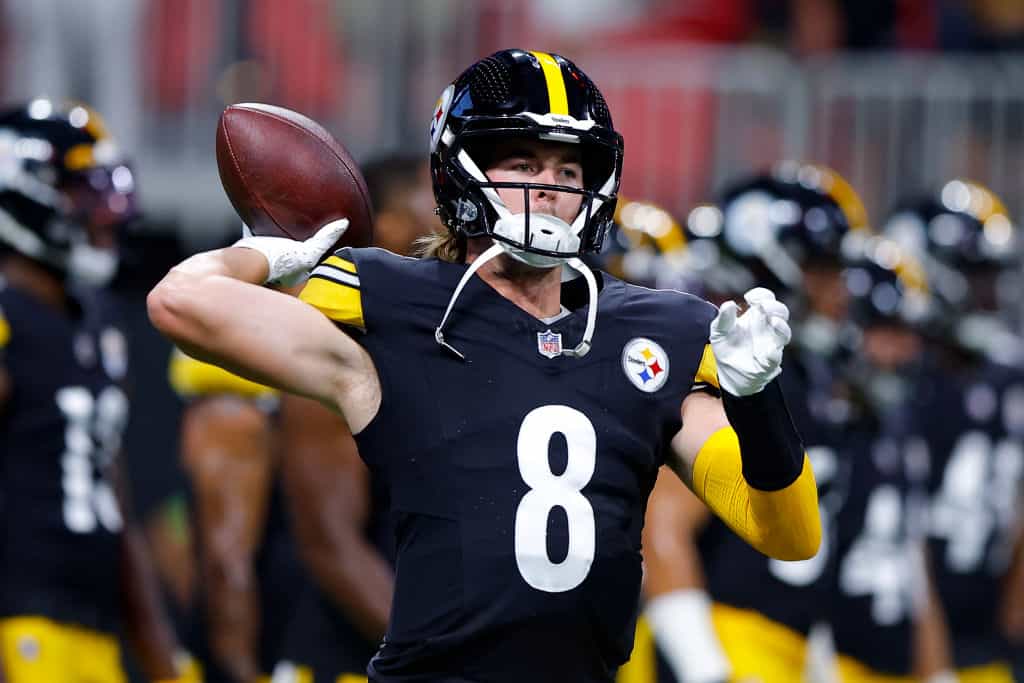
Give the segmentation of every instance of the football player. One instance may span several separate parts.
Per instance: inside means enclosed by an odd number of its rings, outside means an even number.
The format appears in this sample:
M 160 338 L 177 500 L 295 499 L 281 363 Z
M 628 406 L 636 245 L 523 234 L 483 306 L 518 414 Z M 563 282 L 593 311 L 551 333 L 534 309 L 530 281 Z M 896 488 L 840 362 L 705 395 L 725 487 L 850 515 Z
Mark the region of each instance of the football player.
M 859 350 L 844 371 L 850 391 L 850 422 L 838 458 L 849 467 L 848 483 L 835 525 L 835 571 L 830 573 L 829 620 L 841 682 L 949 681 L 951 663 L 944 615 L 934 596 L 934 585 L 926 566 L 923 531 L 929 456 L 924 434 L 934 426 L 914 407 L 922 388 L 923 346 L 921 331 L 931 324 L 934 308 L 921 264 L 892 241 L 876 237 L 862 239 L 853 234 L 844 242 L 845 278 L 851 317 L 864 334 Z
M 296 607 L 286 630 L 281 660 L 274 673 L 293 671 L 314 683 L 353 683 L 366 680 L 365 670 L 386 629 L 394 587 L 392 535 L 379 481 L 372 480 L 342 417 L 315 401 L 287 394 L 282 397 L 281 418 L 282 476 L 299 551 L 314 580 L 305 582 L 293 599 Z
M 129 517 L 118 481 L 118 451 L 129 403 L 121 384 L 127 372 L 126 343 L 104 287 L 117 271 L 117 231 L 134 215 L 134 179 L 97 113 L 82 105 L 63 106 L 41 98 L 0 114 L 0 416 L 0 503 L 0 658 L 8 683 L 49 682 L 124 681 L 118 634 L 125 634 L 150 681 L 176 679 L 175 640 L 162 611 L 140 527 Z
M 342 249 L 316 265 L 348 225 L 344 220 L 331 223 L 305 242 L 248 236 L 231 248 L 198 254 L 176 266 L 148 296 L 153 324 L 186 350 L 275 386 L 319 400 L 343 415 L 372 474 L 383 483 L 396 518 L 397 555 L 394 603 L 385 639 L 368 667 L 371 681 L 460 681 L 610 681 L 632 647 L 641 576 L 640 537 L 646 500 L 661 465 L 666 464 L 747 541 L 774 557 L 795 561 L 815 555 L 821 538 L 814 477 L 776 382 L 789 333 L 787 308 L 762 288 L 746 293 L 747 310 L 727 301 L 720 310 L 690 295 L 639 288 L 589 270 L 579 256 L 599 248 L 614 211 L 624 147 L 601 94 L 588 77 L 569 60 L 549 53 L 505 49 L 472 65 L 442 93 L 431 121 L 431 170 L 439 213 L 447 228 L 417 261 L 374 249 Z M 303 278 L 315 267 L 299 301 L 259 285 Z
M 386 156 L 367 163 L 362 169 L 374 211 L 374 235 L 375 245 L 402 255 L 412 255 L 416 249 L 416 241 L 422 237 L 443 228 L 433 211 L 434 205 L 428 163 L 422 157 Z
M 203 664 L 206 682 L 250 683 L 261 673 L 269 674 L 276 663 L 294 602 L 289 592 L 306 582 L 291 537 L 277 476 L 276 429 L 277 392 L 174 350 L 168 371 L 173 388 L 186 403 L 181 422 L 181 457 L 189 481 L 201 590 L 191 617 L 195 622 L 197 643 L 189 645 Z
M 681 277 L 684 273 L 687 254 L 687 239 L 683 228 L 667 210 L 653 203 L 626 199 L 619 196 L 613 223 L 608 236 L 609 245 L 604 248 L 599 256 L 602 269 L 613 275 L 630 283 L 660 289 L 676 289 L 689 292 L 695 291 Z
M 955 661 L 961 681 L 1012 682 L 1010 670 L 1011 648 L 1000 626 L 1000 607 L 1010 596 L 1004 593 L 1004 580 L 1020 536 L 1020 494 L 1024 473 L 1024 372 L 1010 363 L 1020 358 L 1021 342 L 1007 318 L 1019 292 L 1019 246 L 1016 229 L 1000 200 L 990 190 L 967 180 L 951 180 L 935 194 L 911 199 L 897 208 L 886 223 L 885 232 L 919 255 L 939 296 L 946 303 L 945 324 L 934 334 L 926 383 L 914 404 L 932 423 L 925 433 L 931 457 L 929 539 L 930 557 L 940 599 L 949 618 Z
M 762 555 L 746 544 L 671 477 L 661 476 L 652 494 L 644 537 L 646 620 L 668 672 L 659 677 L 683 682 L 712 683 L 733 679 L 783 683 L 801 680 L 807 667 L 807 646 L 812 627 L 827 617 L 828 572 L 835 558 L 830 528 L 841 503 L 846 470 L 837 455 L 846 435 L 848 414 L 842 383 L 834 371 L 845 347 L 846 317 L 841 244 L 848 232 L 868 230 L 865 211 L 855 191 L 837 174 L 821 166 L 787 161 L 768 172 L 733 182 L 726 188 L 718 205 L 697 207 L 687 219 L 687 249 L 682 264 L 708 296 L 722 301 L 741 294 L 736 288 L 757 284 L 772 288 L 793 312 L 794 338 L 780 382 L 815 469 L 825 534 L 818 554 L 805 562 L 782 562 Z M 653 670 L 638 652 L 629 668 Z

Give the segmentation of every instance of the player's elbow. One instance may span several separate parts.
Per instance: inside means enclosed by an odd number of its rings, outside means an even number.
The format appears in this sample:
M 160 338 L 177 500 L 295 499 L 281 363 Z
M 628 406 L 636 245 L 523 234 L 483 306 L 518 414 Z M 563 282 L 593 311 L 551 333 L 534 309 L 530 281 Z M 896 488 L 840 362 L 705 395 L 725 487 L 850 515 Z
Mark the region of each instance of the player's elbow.
M 188 278 L 176 273 L 172 270 L 151 290 L 147 297 L 147 310 L 149 318 L 154 327 L 166 336 L 177 342 L 188 340 L 190 305 L 198 294 Z
M 800 476 L 788 486 L 774 491 L 761 491 L 751 487 L 749 500 L 761 541 L 758 550 L 776 559 L 790 561 L 809 559 L 817 553 L 821 543 L 822 531 L 820 511 L 818 504 L 816 483 L 809 461 L 805 458 L 803 469 Z
M 796 561 L 812 559 L 817 553 L 821 544 L 821 527 L 819 515 L 815 514 L 811 519 L 806 520 L 790 529 L 782 530 L 771 542 L 767 554 L 776 559 L 784 561 Z

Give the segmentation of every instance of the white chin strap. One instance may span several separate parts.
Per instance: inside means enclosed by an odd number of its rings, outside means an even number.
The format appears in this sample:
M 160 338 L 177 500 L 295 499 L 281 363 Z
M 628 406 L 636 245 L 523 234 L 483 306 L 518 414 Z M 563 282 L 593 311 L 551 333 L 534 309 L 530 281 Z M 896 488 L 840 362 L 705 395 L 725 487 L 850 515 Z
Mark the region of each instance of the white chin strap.
M 450 299 L 442 320 L 435 330 L 435 339 L 437 343 L 451 351 L 461 359 L 466 360 L 464 355 L 445 341 L 443 331 L 458 298 L 471 277 L 485 264 L 503 253 L 512 253 L 506 244 L 496 241 L 471 263 L 457 285 Z M 581 341 L 574 349 L 563 349 L 561 355 L 579 358 L 585 356 L 591 348 L 596 322 L 598 299 L 596 279 L 592 271 L 578 258 L 565 259 L 565 264 L 580 273 L 584 278 L 588 287 L 589 305 L 585 330 Z

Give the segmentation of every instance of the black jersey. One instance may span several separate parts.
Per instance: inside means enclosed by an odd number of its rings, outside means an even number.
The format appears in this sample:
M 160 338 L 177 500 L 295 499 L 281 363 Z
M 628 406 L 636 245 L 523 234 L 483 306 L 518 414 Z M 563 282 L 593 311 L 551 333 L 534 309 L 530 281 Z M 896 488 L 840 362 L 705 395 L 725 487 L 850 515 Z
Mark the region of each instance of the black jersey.
M 1019 527 L 1020 492 L 1024 471 L 1024 373 L 1014 368 L 988 364 L 955 372 L 936 370 L 928 376 L 931 387 L 917 408 L 932 421 L 926 433 L 932 459 L 930 482 L 929 548 L 932 571 L 952 634 L 956 667 L 977 666 L 1008 658 L 1011 652 L 997 625 L 1003 576 L 1008 567 Z
M 853 659 L 876 672 L 893 675 L 909 675 L 911 671 L 913 620 L 915 609 L 923 597 L 924 581 L 920 550 L 923 546 L 928 464 L 928 450 L 912 417 L 900 409 L 881 422 L 863 418 L 847 436 L 839 457 L 850 467 L 849 485 L 836 524 L 837 567 L 833 577 L 830 623 L 837 653 Z
M 13 391 L 0 419 L 0 577 L 0 616 L 37 615 L 109 632 L 115 630 L 119 615 L 120 509 L 108 477 L 127 418 L 128 401 L 119 384 L 126 371 L 125 338 L 115 323 L 111 308 L 98 293 L 80 296 L 72 314 L 66 316 L 9 285 L 0 287 L 0 308 L 8 333 L 2 352 L 3 364 L 13 381 Z
M 717 309 L 698 298 L 675 292 L 648 290 L 605 276 L 592 351 L 582 359 L 550 355 L 582 338 L 586 306 L 550 323 L 533 318 L 478 278 L 468 280 L 446 330 L 446 341 L 465 355 L 465 361 L 438 345 L 433 334 L 466 265 L 398 257 L 383 250 L 344 249 L 316 269 L 302 297 L 332 317 L 365 329 L 359 341 L 369 351 L 380 378 L 383 399 L 377 416 L 355 439 L 372 472 L 387 488 L 396 523 L 397 557 L 394 608 L 385 641 L 368 668 L 373 681 L 609 681 L 631 651 L 641 579 L 640 537 L 647 498 L 680 421 L 680 400 L 694 388 L 707 349 L 709 324 Z
M 286 630 L 296 609 L 296 597 L 308 582 L 306 571 L 301 564 L 292 534 L 280 478 L 275 474 L 271 481 L 265 521 L 259 545 L 255 550 L 254 567 L 258 584 L 260 617 L 259 660 L 260 670 L 268 674 L 282 655 L 285 644 Z M 171 385 L 183 401 L 199 401 L 205 398 L 227 396 L 251 402 L 265 412 L 267 421 L 276 421 L 279 398 L 277 391 L 237 376 L 222 368 L 197 360 L 175 349 L 170 358 L 168 373 Z M 190 651 L 204 662 L 204 679 L 212 683 L 226 682 L 230 678 L 210 651 L 208 613 L 205 595 L 193 603 L 190 633 L 194 642 L 188 643 Z M 189 493 L 193 497 L 194 491 L 190 486 Z
M 805 636 L 814 624 L 827 618 L 829 592 L 832 588 L 836 561 L 835 519 L 844 499 L 849 475 L 848 461 L 839 457 L 848 431 L 849 411 L 838 380 L 823 356 L 806 351 L 788 353 L 779 380 L 795 424 L 803 439 L 815 473 L 822 524 L 822 543 L 816 555 L 808 560 L 789 562 L 768 558 L 740 538 L 717 517 L 713 517 L 697 539 L 708 592 L 714 602 L 754 611 Z

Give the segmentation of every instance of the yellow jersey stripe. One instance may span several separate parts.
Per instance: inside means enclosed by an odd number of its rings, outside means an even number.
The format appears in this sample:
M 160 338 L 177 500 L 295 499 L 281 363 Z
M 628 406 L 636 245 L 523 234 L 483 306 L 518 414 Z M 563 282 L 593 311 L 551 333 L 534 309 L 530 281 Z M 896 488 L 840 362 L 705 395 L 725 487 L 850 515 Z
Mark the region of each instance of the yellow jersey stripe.
M 241 377 L 217 366 L 197 360 L 175 349 L 171 357 L 168 371 L 170 384 L 177 394 L 184 398 L 227 394 L 247 398 L 253 398 L 276 395 L 276 390 Z
M 357 274 L 357 270 L 355 264 L 336 255 L 332 255 L 323 261 L 324 264 L 333 266 L 341 269 L 353 274 Z
M 10 324 L 4 316 L 2 311 L 0 311 L 0 348 L 4 348 L 9 343 L 11 334 Z
M 542 68 L 548 90 L 550 113 L 554 114 L 569 115 L 566 89 L 563 75 L 559 64 L 549 53 L 533 51 L 531 53 L 537 58 Z
M 705 383 L 720 389 L 719 381 L 717 375 L 717 364 L 710 344 L 707 344 L 702 355 L 698 369 L 694 379 L 694 384 Z
M 340 282 L 322 277 L 311 277 L 299 296 L 300 299 L 318 309 L 333 321 L 365 330 L 365 326 L 360 291 L 357 287 L 344 284 Z

